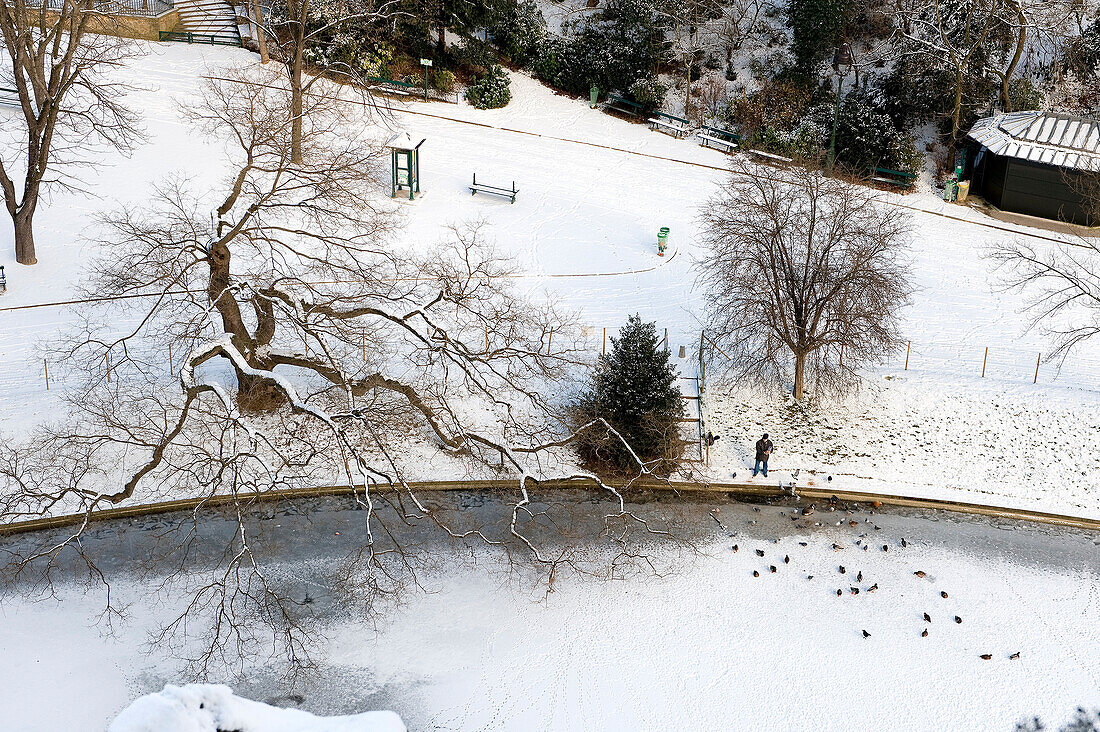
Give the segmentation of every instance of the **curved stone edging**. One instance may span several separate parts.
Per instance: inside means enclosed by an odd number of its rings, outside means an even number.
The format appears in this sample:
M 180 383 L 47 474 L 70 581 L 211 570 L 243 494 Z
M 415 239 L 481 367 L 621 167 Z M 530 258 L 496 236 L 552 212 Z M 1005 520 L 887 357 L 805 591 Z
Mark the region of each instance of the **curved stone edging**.
M 154 515 L 224 505 L 235 501 L 259 503 L 349 494 L 349 485 L 338 485 L 258 493 L 220 495 L 111 508 L 87 513 L 71 514 L 27 520 L 0 525 L 0 537 L 115 519 Z M 1100 520 L 1066 515 L 941 499 L 924 498 L 847 490 L 831 490 L 808 486 L 796 488 L 799 498 L 814 500 L 828 500 L 833 497 L 842 502 L 877 503 L 886 506 L 938 510 L 1019 521 L 1028 521 L 1100 532 Z M 628 491 L 650 491 L 722 493 L 744 499 L 790 497 L 790 490 L 781 487 L 743 483 L 671 481 L 632 484 Z M 407 483 L 410 490 L 422 492 L 468 490 L 507 490 L 517 488 L 515 480 L 474 480 L 470 481 L 424 481 Z M 554 479 L 539 482 L 536 489 L 597 488 L 595 482 L 584 479 Z M 374 486 L 373 491 L 394 490 L 387 486 Z

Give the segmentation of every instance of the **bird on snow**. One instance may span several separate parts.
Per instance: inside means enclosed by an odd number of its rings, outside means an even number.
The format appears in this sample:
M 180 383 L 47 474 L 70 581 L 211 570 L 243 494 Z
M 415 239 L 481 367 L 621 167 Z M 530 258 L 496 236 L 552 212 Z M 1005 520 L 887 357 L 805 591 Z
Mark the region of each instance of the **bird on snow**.
M 940 593 L 942 598 L 947 599 L 949 594 L 944 591 L 940 591 L 942 592 Z
M 962 618 L 956 615 L 957 616 L 954 616 L 954 619 L 957 624 L 961 624 L 962 622 Z
M 763 557 L 764 555 L 764 551 L 760 549 L 756 549 L 756 553 L 759 557 Z
M 732 546 L 732 551 L 736 553 L 737 552 L 739 548 L 736 544 Z
M 930 616 L 926 611 L 923 615 L 924 620 L 929 623 L 933 621 L 932 620 Z
M 865 638 L 869 638 L 870 637 L 870 633 L 868 633 L 865 629 L 861 631 L 863 632 L 862 633 Z
M 862 582 L 863 578 L 862 572 L 860 570 L 857 575 L 857 582 Z
M 922 632 L 921 637 L 927 637 L 928 635 L 929 634 L 927 629 L 924 629 Z
M 846 573 L 846 568 L 842 565 L 840 565 L 839 568 L 839 572 L 842 574 Z
M 859 588 L 855 587 L 850 587 L 850 592 L 854 595 L 860 594 L 859 593 Z
M 784 563 L 787 564 L 790 562 L 789 555 L 785 555 L 784 558 Z
M 770 565 L 769 570 L 770 568 L 771 573 L 775 573 L 777 572 L 777 568 L 773 565 Z
M 919 577 L 922 578 L 926 577 L 926 573 L 923 571 L 915 571 L 914 574 Z
M 868 592 L 872 592 L 877 591 L 878 587 L 877 583 L 874 583 L 869 589 L 868 587 Z
M 882 545 L 882 550 L 883 552 L 887 552 L 888 550 L 888 545 Z
M 802 541 L 798 541 L 799 545 L 804 547 L 807 546 L 808 546 L 808 542 Z
M 1015 652 L 1009 656 L 1010 660 L 1014 660 L 1019 659 L 1020 656 L 1020 652 Z
M 992 654 L 982 654 L 981 653 L 980 658 L 984 660 L 991 660 L 992 658 Z
M 753 572 L 753 577 L 759 577 L 759 572 L 755 570 Z
M 901 538 L 901 545 L 903 548 L 907 546 L 907 542 L 906 542 L 905 538 Z
M 844 547 L 836 543 L 832 543 L 832 548 L 836 551 L 842 550 Z
M 837 596 L 842 596 L 842 591 L 843 590 L 839 589 L 837 591 Z

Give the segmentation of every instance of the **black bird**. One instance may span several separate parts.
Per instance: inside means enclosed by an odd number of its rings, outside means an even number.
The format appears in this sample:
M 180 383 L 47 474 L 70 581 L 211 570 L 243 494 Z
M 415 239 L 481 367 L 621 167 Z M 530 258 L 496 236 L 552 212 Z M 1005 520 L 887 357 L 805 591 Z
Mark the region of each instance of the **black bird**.
M 1019 659 L 1020 655 L 1020 653 L 1019 652 L 1015 652 L 1009 656 L 1010 660 L 1014 660 Z
M 853 595 L 855 595 L 859 594 L 859 588 L 855 587 L 850 587 L 850 590 Z
M 932 620 L 930 616 L 926 611 L 923 615 L 924 620 L 929 623 L 933 621 Z
M 759 577 L 759 572 L 755 570 L 753 572 L 753 577 Z
M 804 547 L 807 546 L 808 546 L 808 542 L 801 541 L 800 540 L 799 545 Z
M 882 547 L 882 551 L 885 552 L 889 551 L 888 550 L 888 545 L 883 545 Z
M 769 568 L 771 573 L 775 573 L 777 572 L 777 568 L 773 565 L 772 564 Z
M 845 574 L 846 572 L 846 568 L 842 565 L 839 566 L 839 571 L 841 574 Z
M 870 635 L 865 629 L 861 631 L 863 632 L 862 633 L 865 638 L 869 638 L 870 636 Z
M 921 637 L 927 637 L 928 635 L 929 634 L 927 629 L 924 629 L 922 632 Z
M 907 543 L 905 539 L 906 538 L 902 538 L 900 543 L 902 547 L 907 547 Z
M 732 551 L 736 553 L 738 550 L 738 544 L 737 546 L 736 544 L 732 546 Z
M 957 624 L 961 624 L 962 622 L 962 620 L 958 615 L 954 616 L 954 619 Z
M 862 582 L 863 578 L 862 572 L 860 570 L 857 575 L 857 582 Z
M 921 578 L 924 578 L 927 574 L 923 571 L 919 571 L 919 570 L 914 572 L 915 575 Z
M 871 592 L 877 591 L 878 587 L 877 583 L 875 583 L 866 591 Z
M 812 580 L 813 579 L 813 575 L 808 575 L 807 578 L 808 580 Z
M 942 592 L 940 593 L 942 598 L 947 599 L 949 594 L 944 591 L 940 591 Z
M 759 549 L 757 549 L 756 552 L 757 556 L 762 557 L 764 556 L 764 551 Z
M 984 660 L 991 660 L 992 658 L 992 654 L 982 654 L 981 653 L 980 658 Z
M 784 562 L 785 564 L 789 564 L 790 560 L 789 559 L 789 555 L 785 555 L 784 558 Z
M 842 596 L 842 591 L 843 590 L 839 589 L 837 591 L 837 596 Z

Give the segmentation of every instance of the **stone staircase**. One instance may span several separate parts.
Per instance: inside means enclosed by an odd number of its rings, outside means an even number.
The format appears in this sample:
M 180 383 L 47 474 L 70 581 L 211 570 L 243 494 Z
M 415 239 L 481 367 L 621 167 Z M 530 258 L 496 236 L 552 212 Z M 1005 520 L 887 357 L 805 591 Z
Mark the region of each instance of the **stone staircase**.
M 239 44 L 242 40 L 241 30 L 249 28 L 247 20 L 238 18 L 238 9 L 228 0 L 177 0 L 174 4 L 184 30 L 189 33 L 209 35 L 226 40 L 234 40 Z

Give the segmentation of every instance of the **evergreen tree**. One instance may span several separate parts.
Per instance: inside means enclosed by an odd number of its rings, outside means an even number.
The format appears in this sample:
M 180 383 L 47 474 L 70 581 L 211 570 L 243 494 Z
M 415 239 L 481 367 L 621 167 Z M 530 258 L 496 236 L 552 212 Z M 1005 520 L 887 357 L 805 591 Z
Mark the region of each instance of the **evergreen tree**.
M 600 356 L 588 390 L 581 398 L 577 409 L 582 423 L 601 416 L 620 433 L 637 455 L 657 472 L 666 473 L 673 469 L 682 447 L 677 431 L 678 423 L 684 412 L 675 371 L 670 361 L 670 352 L 662 346 L 654 323 L 643 323 L 639 315 L 633 315 L 620 331 L 618 338 L 613 338 L 610 353 Z M 638 467 L 627 449 L 619 441 L 599 430 L 594 430 L 579 444 L 582 457 L 589 465 L 630 471 Z
M 792 30 L 792 39 L 791 50 L 795 58 L 795 66 L 798 71 L 814 79 L 822 63 L 831 58 L 834 49 L 841 41 L 852 5 L 851 0 L 790 0 L 787 10 L 788 23 Z

